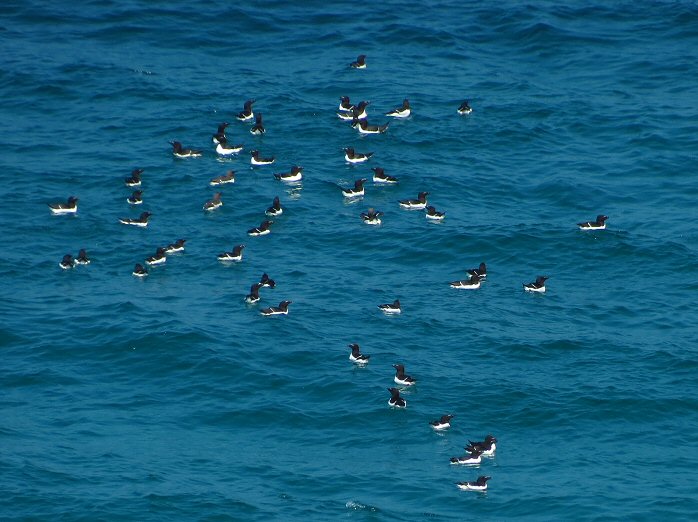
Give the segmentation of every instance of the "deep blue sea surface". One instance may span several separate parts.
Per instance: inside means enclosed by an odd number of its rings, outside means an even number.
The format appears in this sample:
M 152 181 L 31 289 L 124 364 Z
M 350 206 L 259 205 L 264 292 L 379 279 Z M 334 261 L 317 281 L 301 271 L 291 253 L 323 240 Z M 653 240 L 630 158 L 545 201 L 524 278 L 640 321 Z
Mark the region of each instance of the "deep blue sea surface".
M 366 2 L 56 1 L 7 1 L 0 7 L 0 89 L 3 247 L 0 259 L 0 520 L 85 521 L 227 521 L 696 520 L 698 516 L 698 210 L 698 59 L 698 5 L 694 2 Z M 410 99 L 412 117 L 392 121 L 386 134 L 362 136 L 335 115 L 341 95 L 367 100 L 370 123 L 388 122 L 384 113 Z M 499 438 L 496 456 L 477 467 L 451 466 L 448 459 L 490 432 Z M 134 265 L 177 238 L 187 238 L 186 248 L 141 280 L 131 275 Z M 403 392 L 408 408 L 398 411 L 387 406 L 396 362 L 419 382 Z M 428 190 L 430 203 L 448 215 L 442 223 L 427 222 L 422 211 L 402 211 L 396 202 Z M 477 291 L 456 291 L 448 285 L 485 260 L 489 277 Z M 210 137 L 227 120 L 229 141 L 245 145 L 239 157 L 218 158 Z M 268 131 L 259 138 L 234 117 L 252 97 Z M 266 237 L 248 237 L 277 194 L 285 210 Z M 235 169 L 236 183 L 221 187 L 223 207 L 207 214 L 201 207 L 216 190 L 207 181 Z M 143 206 L 129 206 L 123 179 L 143 167 Z M 247 305 L 242 298 L 265 271 L 278 283 L 262 290 L 260 304 Z M 369 177 L 364 198 L 347 203 L 338 188 Z M 491 475 L 488 493 L 460 492 L 454 483 Z M 79 197 L 77 215 L 52 216 L 46 204 Z M 93 263 L 63 271 L 57 262 L 85 247 Z M 169 140 L 204 150 L 201 158 L 174 159 Z M 342 147 L 376 153 L 366 165 L 345 164 Z M 302 185 L 284 185 L 272 175 L 303 165 Z M 348 343 L 357 343 L 372 359 L 363 369 L 350 363 Z M 373 184 L 371 167 L 381 167 L 401 181 L 392 187 Z M 583 233 L 575 224 L 608 214 L 607 230 Z M 117 222 L 146 210 L 153 214 L 148 228 L 128 227 Z M 224 265 L 215 256 L 246 243 L 243 262 Z M 385 213 L 381 227 L 366 226 L 358 216 L 371 206 Z M 521 284 L 549 275 L 546 295 L 525 294 Z M 427 422 L 445 413 L 455 414 L 450 431 L 434 433 Z M 262 317 L 259 309 L 292 300 L 288 316 Z M 274 166 L 251 168 L 249 150 L 277 157 Z M 383 316 L 376 305 L 400 298 L 402 315 Z M 365 71 L 347 67 L 360 53 L 368 56 Z M 467 117 L 455 111 L 466 98 L 475 110 Z

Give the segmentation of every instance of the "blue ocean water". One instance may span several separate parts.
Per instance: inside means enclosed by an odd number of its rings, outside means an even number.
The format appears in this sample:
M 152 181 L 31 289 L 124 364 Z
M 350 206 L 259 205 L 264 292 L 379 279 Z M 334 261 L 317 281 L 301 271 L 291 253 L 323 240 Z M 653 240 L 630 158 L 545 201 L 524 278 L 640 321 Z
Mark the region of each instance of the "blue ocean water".
M 413 5 L 390 0 L 378 4 L 270 1 L 236 5 L 196 1 L 40 2 L 4 2 L 0 19 L 4 55 L 0 70 L 3 184 L 0 326 L 0 517 L 4 520 L 579 520 L 694 520 L 698 514 L 698 410 L 696 173 L 698 6 L 693 2 L 442 2 Z M 384 124 L 383 114 L 408 98 L 414 111 L 408 120 L 392 122 L 385 135 L 362 137 L 335 116 L 340 95 L 369 100 L 369 121 Z M 448 465 L 467 442 L 489 433 L 499 437 L 497 455 L 475 468 Z M 368 185 L 360 202 L 345 202 L 337 185 L 349 186 L 377 165 L 401 179 L 397 186 Z M 133 265 L 179 237 L 188 239 L 186 250 L 141 280 L 131 276 Z M 387 408 L 394 364 L 400 361 L 417 380 L 404 411 Z M 396 205 L 423 190 L 447 218 L 438 224 Z M 455 291 L 447 285 L 483 260 L 488 263 L 488 281 L 476 292 Z M 229 120 L 228 137 L 246 148 L 237 158 L 220 159 L 210 138 L 220 122 Z M 286 210 L 267 237 L 247 237 L 277 194 Z M 222 187 L 224 207 L 206 215 L 201 208 L 216 190 L 207 181 L 234 168 L 237 183 Z M 268 130 L 258 138 L 234 117 L 251 97 Z M 143 168 L 143 207 L 129 208 L 124 180 L 135 167 Z M 260 305 L 246 305 L 242 299 L 264 271 L 277 281 L 276 289 L 262 289 Z M 74 195 L 80 198 L 77 216 L 51 216 L 46 205 Z M 92 265 L 62 272 L 60 258 L 85 247 Z M 282 186 L 271 174 L 303 165 L 303 186 Z M 487 494 L 458 491 L 454 482 L 492 476 Z M 581 232 L 574 226 L 603 212 L 611 217 L 604 232 Z M 147 229 L 122 226 L 117 220 L 144 210 L 154 213 Z M 170 140 L 205 150 L 202 158 L 172 158 Z M 223 266 L 215 255 L 245 242 L 244 262 Z M 368 164 L 346 165 L 342 147 L 376 152 Z M 372 360 L 364 369 L 349 363 L 347 344 L 357 342 Z M 288 317 L 265 318 L 258 311 L 286 299 L 293 301 Z M 549 275 L 546 295 L 525 295 L 520 284 Z M 358 215 L 371 206 L 385 212 L 381 227 L 364 226 Z M 427 423 L 445 413 L 455 413 L 452 430 L 435 434 Z M 250 168 L 248 150 L 278 158 L 272 167 Z M 384 317 L 375 305 L 400 298 L 404 314 Z M 368 56 L 365 71 L 346 67 L 361 52 Z M 464 98 L 475 108 L 467 118 L 455 113 Z

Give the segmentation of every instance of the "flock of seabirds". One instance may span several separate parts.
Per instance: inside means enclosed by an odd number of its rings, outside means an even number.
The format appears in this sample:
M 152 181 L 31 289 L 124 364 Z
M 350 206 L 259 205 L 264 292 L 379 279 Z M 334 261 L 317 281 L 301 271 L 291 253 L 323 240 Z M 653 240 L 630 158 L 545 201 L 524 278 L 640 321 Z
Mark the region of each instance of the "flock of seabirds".
M 370 102 L 364 101 L 352 105 L 348 96 L 341 96 L 337 116 L 347 122 L 361 134 L 384 134 L 390 124 L 374 125 L 368 123 L 366 109 Z M 497 439 L 489 433 L 482 441 L 468 441 L 465 455 L 449 459 L 452 465 L 480 466 L 483 457 L 494 457 Z M 400 395 L 400 391 L 416 384 L 416 380 L 405 373 L 405 365 L 395 364 L 394 382 L 402 388 L 390 387 L 389 407 L 406 409 L 407 401 Z M 415 199 L 399 200 L 399 207 L 409 210 L 423 210 L 427 219 L 437 221 L 445 219 L 445 212 L 438 211 L 427 202 L 428 192 L 420 192 Z M 225 132 L 230 123 L 224 122 L 219 125 L 212 139 L 217 154 L 223 157 L 237 155 L 244 149 L 243 145 L 229 143 Z M 483 261 L 478 267 L 466 270 L 470 278 L 449 283 L 452 289 L 478 290 L 487 277 L 487 266 Z M 245 102 L 242 111 L 235 117 L 242 122 L 254 122 L 249 131 L 254 135 L 263 135 L 265 130 L 261 113 L 253 111 L 254 98 Z M 145 259 L 145 265 L 152 266 L 164 264 L 169 254 L 183 252 L 186 239 L 178 239 L 173 243 L 156 249 L 155 254 Z M 263 288 L 275 288 L 275 282 L 265 272 L 258 282 L 254 283 L 244 300 L 253 305 L 260 300 L 259 291 Z M 74 257 L 67 253 L 59 263 L 61 269 L 67 270 L 79 265 L 86 265 L 91 262 L 84 248 Z M 52 214 L 76 214 L 79 199 L 71 195 L 66 202 L 48 204 Z M 491 477 L 482 475 L 475 480 L 455 483 L 460 490 L 486 491 Z M 303 167 L 293 166 L 289 172 L 273 174 L 277 180 L 287 183 L 300 183 L 303 178 Z M 178 158 L 202 157 L 202 151 L 183 146 L 179 141 L 171 142 L 173 155 Z M 373 152 L 359 153 L 351 147 L 345 147 L 345 161 L 352 164 L 365 163 L 373 156 Z M 217 255 L 220 262 L 241 262 L 245 244 L 239 244 L 230 251 Z M 342 189 L 343 197 L 350 199 L 363 197 L 366 178 L 357 179 L 352 188 Z M 366 225 L 380 226 L 383 212 L 370 208 L 359 215 Z M 576 224 L 582 230 L 605 230 L 608 216 L 598 215 L 595 220 Z M 358 344 L 350 344 L 349 360 L 358 365 L 368 364 L 371 355 L 362 354 Z M 377 184 L 397 184 L 400 180 L 386 174 L 383 168 L 373 167 L 373 182 Z M 120 218 L 120 224 L 147 228 L 151 212 L 142 212 L 138 218 Z M 545 293 L 547 276 L 538 276 L 533 282 L 522 284 L 526 292 Z M 291 301 L 283 300 L 278 306 L 261 309 L 260 313 L 265 316 L 286 315 Z M 401 106 L 384 115 L 395 118 L 410 118 L 411 110 L 409 100 L 405 99 Z M 275 161 L 274 157 L 262 157 L 257 149 L 249 152 L 252 166 L 272 165 Z M 258 226 L 246 231 L 250 237 L 270 234 L 273 221 L 267 219 Z M 429 423 L 435 431 L 442 431 L 451 427 L 450 421 L 455 415 L 447 414 Z M 230 170 L 226 174 L 210 180 L 211 187 L 235 183 L 235 172 Z M 125 182 L 126 187 L 141 187 L 143 169 L 135 168 Z M 204 211 L 211 212 L 223 206 L 220 191 L 202 206 Z M 398 299 L 391 303 L 377 305 L 384 314 L 400 314 L 402 310 Z M 265 213 L 269 217 L 278 217 L 284 213 L 277 195 Z M 137 189 L 126 200 L 131 205 L 142 205 L 142 190 Z M 366 69 L 366 55 L 361 55 L 348 66 L 354 69 Z M 466 99 L 456 110 L 460 116 L 469 115 L 473 110 Z M 136 263 L 132 273 L 136 277 L 146 277 L 149 271 L 140 263 Z

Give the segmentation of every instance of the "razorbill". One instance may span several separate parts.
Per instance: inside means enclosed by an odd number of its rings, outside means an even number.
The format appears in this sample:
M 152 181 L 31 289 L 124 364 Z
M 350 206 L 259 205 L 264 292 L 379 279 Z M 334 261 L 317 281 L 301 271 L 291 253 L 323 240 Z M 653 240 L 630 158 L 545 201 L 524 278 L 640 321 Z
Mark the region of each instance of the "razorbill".
M 158 247 L 155 254 L 149 257 L 145 261 L 145 263 L 151 266 L 163 264 L 166 262 L 166 250 L 162 247 Z
M 265 214 L 271 217 L 275 217 L 280 215 L 283 213 L 283 209 L 280 204 L 279 196 L 276 196 L 273 201 L 272 206 L 268 207 Z
M 241 121 L 248 121 L 254 119 L 254 114 L 251 106 L 255 103 L 256 99 L 250 99 L 245 102 L 243 107 L 243 111 L 237 114 L 237 119 Z
M 48 205 L 52 213 L 56 215 L 65 214 L 76 213 L 78 208 L 77 203 L 79 199 L 71 195 L 65 203 L 51 203 Z
M 360 348 L 358 344 L 354 343 L 348 345 L 352 351 L 349 356 L 349 360 L 355 363 L 360 365 L 367 364 L 370 358 L 370 355 L 365 355 L 360 353 Z
M 469 269 L 468 268 L 467 273 L 472 276 L 476 275 L 480 277 L 480 279 L 484 279 L 487 277 L 487 273 L 486 264 L 483 262 L 481 262 L 478 268 Z
M 401 308 L 400 301 L 397 299 L 392 303 L 378 305 L 378 308 L 382 311 L 387 314 L 401 314 Z
M 127 198 L 127 202 L 132 205 L 139 205 L 143 203 L 142 196 L 142 192 L 141 190 L 137 190 L 132 193 L 132 195 Z
M 76 263 L 71 254 L 65 254 L 59 264 L 60 268 L 65 270 L 69 269 L 74 268 L 74 267 Z
M 278 180 L 286 182 L 296 182 L 301 181 L 303 177 L 302 172 L 304 167 L 296 166 L 292 166 L 290 173 L 284 173 L 274 174 L 274 177 Z
M 338 110 L 347 112 L 351 111 L 354 107 L 354 105 L 350 103 L 350 98 L 347 96 L 341 96 L 340 99 L 340 103 L 338 107 Z
M 455 415 L 442 415 L 439 420 L 434 420 L 429 423 L 433 429 L 437 431 L 441 431 L 446 429 L 451 428 L 450 421 Z
M 288 315 L 288 306 L 293 302 L 286 300 L 280 303 L 278 307 L 271 307 L 263 309 L 260 312 L 261 314 L 266 316 L 275 315 Z
M 387 116 L 399 118 L 406 118 L 410 116 L 411 112 L 410 104 L 408 99 L 404 99 L 402 106 L 395 109 L 385 114 Z
M 185 247 L 184 245 L 186 241 L 185 239 L 178 239 L 173 243 L 169 244 L 165 249 L 165 253 L 168 254 L 178 253 L 184 251 Z
M 349 111 L 337 113 L 338 118 L 347 121 L 362 120 L 367 118 L 366 107 L 371 103 L 368 101 L 361 101 L 357 105 L 352 107 Z
M 458 457 L 450 457 L 450 464 L 465 465 L 477 465 L 481 464 L 482 459 L 481 458 L 482 452 L 478 450 L 474 450 L 468 454 Z
M 416 210 L 421 210 L 426 208 L 427 204 L 426 197 L 430 194 L 427 192 L 419 192 L 417 199 L 399 200 L 399 206 L 405 209 Z
M 173 146 L 173 155 L 176 157 L 181 158 L 200 157 L 202 154 L 202 151 L 183 147 L 179 141 L 173 141 L 169 143 Z
M 238 262 L 242 260 L 243 252 L 244 247 L 245 249 L 245 244 L 240 244 L 235 246 L 232 251 L 222 253 L 217 256 L 218 260 L 223 261 L 229 261 Z
M 366 59 L 366 55 L 362 54 L 357 57 L 356 61 L 351 62 L 350 64 L 350 68 L 359 69 L 364 69 L 366 68 L 366 64 L 365 59 Z
M 604 230 L 606 227 L 605 221 L 608 219 L 608 216 L 602 215 L 598 215 L 595 221 L 590 221 L 576 224 L 582 230 Z
M 405 386 L 411 386 L 416 384 L 416 380 L 412 377 L 406 374 L 404 370 L 404 365 L 400 364 L 394 364 L 393 366 L 396 371 L 394 378 L 394 383 Z
M 131 176 L 125 179 L 125 185 L 129 187 L 141 186 L 141 174 L 143 173 L 143 169 L 137 168 L 132 170 Z
M 257 227 L 247 230 L 248 235 L 253 236 L 257 236 L 266 235 L 271 232 L 270 227 L 273 223 L 273 221 L 266 220 Z
M 427 219 L 434 221 L 442 221 L 445 217 L 445 212 L 441 212 L 437 211 L 435 207 L 431 206 L 427 206 L 425 215 Z
M 387 389 L 391 393 L 391 397 L 388 402 L 389 406 L 397 408 L 405 408 L 407 403 L 405 399 L 401 397 L 397 388 L 392 387 Z
M 250 132 L 251 133 L 255 135 L 262 135 L 266 132 L 263 123 L 262 119 L 262 115 L 263 114 L 259 113 L 255 116 L 255 124 L 251 127 Z
M 227 121 L 218 125 L 217 132 L 213 135 L 212 140 L 213 144 L 218 145 L 222 140 L 226 140 L 225 130 L 229 124 Z
M 141 264 L 137 263 L 134 268 L 132 274 L 137 277 L 144 277 L 148 275 L 148 272 Z
M 232 145 L 228 143 L 226 137 L 221 137 L 218 144 L 216 146 L 216 150 L 217 154 L 224 156 L 228 156 L 237 154 L 244 149 L 242 144 Z
M 370 207 L 367 212 L 361 213 L 360 215 L 364 223 L 371 225 L 380 225 L 382 221 L 380 220 L 381 216 L 383 216 L 383 212 L 377 211 Z
M 374 173 L 373 178 L 373 182 L 376 183 L 394 184 L 398 183 L 398 178 L 392 176 L 386 175 L 383 168 L 379 167 L 375 167 L 371 169 Z
M 354 148 L 350 147 L 346 147 L 348 148 L 344 148 L 345 154 L 344 158 L 346 162 L 353 163 L 361 163 L 369 160 L 374 153 L 373 152 L 363 153 L 359 153 L 355 152 Z
M 224 175 L 211 179 L 209 185 L 214 186 L 231 183 L 235 183 L 235 172 L 232 170 L 228 170 L 225 175 Z
M 450 285 L 451 288 L 460 289 L 476 289 L 480 288 L 481 284 L 481 278 L 477 275 L 473 275 L 467 280 L 462 280 L 451 282 Z
M 75 263 L 79 265 L 87 265 L 91 263 L 91 261 L 87 255 L 86 250 L 84 249 L 80 249 L 77 258 L 75 258 Z
M 245 301 L 250 304 L 254 304 L 260 300 L 259 291 L 262 287 L 262 283 L 256 283 L 251 286 L 250 293 L 245 296 Z
M 217 209 L 223 205 L 221 198 L 222 193 L 218 192 L 214 194 L 212 199 L 206 202 L 203 206 L 203 210 L 207 211 L 211 211 Z
M 250 152 L 251 156 L 251 160 L 250 161 L 252 165 L 269 165 L 275 162 L 275 157 L 263 158 L 259 157 L 259 151 L 254 150 Z
M 534 282 L 523 285 L 524 290 L 529 292 L 544 293 L 546 292 L 545 281 L 550 277 L 544 276 L 538 276 Z
M 363 177 L 362 179 L 356 180 L 353 188 L 346 189 L 342 189 L 342 193 L 345 198 L 354 198 L 364 196 L 365 193 L 363 184 L 367 181 Z
M 367 122 L 367 120 L 354 118 L 352 122 L 352 127 L 358 130 L 362 134 L 377 134 L 384 133 L 388 130 L 389 123 L 381 125 L 372 125 Z
M 483 441 L 468 441 L 469 443 L 465 450 L 471 452 L 476 450 L 482 452 L 482 456 L 493 456 L 496 450 L 496 444 L 497 440 L 492 434 L 488 434 Z
M 136 226 L 141 227 L 147 227 L 149 218 L 152 214 L 149 212 L 142 212 L 138 218 L 130 219 L 132 218 L 119 218 L 119 222 L 123 224 Z
M 259 283 L 264 287 L 270 288 L 274 289 L 276 285 L 274 280 L 269 277 L 267 273 L 263 273 L 260 279 Z
M 460 482 L 456 483 L 458 488 L 462 490 L 483 491 L 487 491 L 487 481 L 492 478 L 488 476 L 480 476 L 476 481 L 472 482 Z
M 457 110 L 458 114 L 463 115 L 467 115 L 471 113 L 472 109 L 467 100 L 466 100 L 461 103 L 461 104 Z

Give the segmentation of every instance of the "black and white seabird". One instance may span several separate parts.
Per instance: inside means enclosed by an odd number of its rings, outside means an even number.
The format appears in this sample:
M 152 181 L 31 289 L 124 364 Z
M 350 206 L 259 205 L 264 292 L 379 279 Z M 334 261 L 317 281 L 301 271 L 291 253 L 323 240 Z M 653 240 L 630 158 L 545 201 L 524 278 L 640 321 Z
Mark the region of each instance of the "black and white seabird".
M 143 192 L 140 190 L 136 190 L 127 198 L 127 202 L 132 205 L 139 205 L 143 203 L 142 194 Z
M 280 204 L 279 196 L 276 196 L 273 201 L 272 206 L 268 207 L 265 214 L 271 217 L 275 217 L 280 215 L 283 213 L 283 209 Z
M 421 210 L 426 208 L 427 204 L 427 200 L 426 197 L 430 194 L 427 192 L 419 192 L 417 199 L 399 200 L 399 206 L 405 209 L 416 210 Z
M 136 168 L 132 172 L 130 177 L 124 179 L 125 185 L 129 187 L 141 186 L 141 175 L 144 169 Z
M 71 195 L 65 203 L 51 203 L 48 205 L 52 213 L 56 215 L 63 214 L 67 214 L 76 213 L 78 208 L 77 203 L 79 199 Z
M 425 215 L 428 220 L 437 221 L 442 221 L 445 217 L 445 212 L 441 212 L 437 211 L 435 207 L 431 206 L 427 206 Z
M 128 218 L 119 218 L 119 222 L 123 224 L 136 226 L 141 227 L 147 227 L 149 218 L 152 214 L 149 212 L 142 212 L 139 217 L 134 219 Z
M 399 118 L 406 118 L 410 116 L 411 112 L 410 104 L 408 99 L 404 99 L 402 106 L 395 109 L 385 114 L 387 116 Z
M 370 355 L 365 355 L 360 353 L 360 348 L 358 344 L 354 343 L 348 345 L 352 351 L 349 356 L 349 360 L 355 363 L 360 365 L 367 364 L 370 358 Z
M 158 247 L 155 254 L 149 257 L 145 261 L 145 263 L 152 266 L 163 264 L 166 262 L 166 249 L 162 247 Z
M 356 153 L 353 147 L 344 148 L 345 154 L 344 158 L 346 162 L 353 163 L 361 163 L 369 160 L 374 153 L 373 152 L 363 153 Z
M 275 288 L 276 285 L 274 280 L 270 278 L 266 272 L 262 274 L 262 275 L 259 282 L 263 287 L 271 288 L 271 289 Z
M 235 172 L 232 170 L 228 170 L 225 175 L 224 175 L 211 179 L 209 185 L 214 186 L 220 185 L 224 184 L 235 183 Z
M 228 143 L 227 139 L 223 136 L 219 138 L 219 142 L 216 146 L 216 150 L 217 154 L 224 156 L 228 156 L 237 154 L 242 151 L 244 146 L 241 144 L 232 145 Z
M 246 246 L 244 244 L 240 244 L 235 246 L 232 251 L 228 252 L 223 252 L 217 256 L 218 260 L 223 261 L 229 261 L 238 262 L 242 260 L 243 250 Z
M 87 265 L 91 263 L 91 261 L 87 255 L 86 250 L 84 249 L 80 249 L 77 258 L 75 258 L 75 263 L 79 265 Z
M 366 107 L 371 103 L 368 101 L 362 101 L 356 105 L 352 107 L 349 111 L 337 113 L 338 118 L 347 121 L 362 120 L 367 118 L 367 114 Z
M 451 427 L 450 421 L 455 415 L 442 415 L 439 420 L 434 420 L 429 423 L 433 429 L 437 431 L 441 431 L 447 429 Z
M 386 389 L 391 393 L 391 397 L 388 402 L 389 406 L 397 408 L 405 408 L 407 404 L 406 400 L 400 396 L 398 389 L 392 387 Z
M 176 157 L 181 158 L 200 157 L 202 154 L 202 151 L 183 147 L 179 141 L 173 141 L 169 143 L 173 146 L 173 155 Z
M 366 64 L 365 59 L 366 59 L 366 55 L 362 54 L 357 57 L 356 61 L 351 62 L 350 64 L 350 68 L 359 69 L 364 69 L 366 68 Z
M 576 224 L 582 230 L 604 230 L 606 227 L 605 221 L 608 219 L 608 216 L 602 215 L 598 215 L 595 221 L 590 221 Z
M 69 269 L 74 268 L 74 267 L 76 263 L 71 254 L 65 254 L 59 264 L 60 268 L 65 270 Z
M 293 302 L 285 300 L 280 303 L 278 307 L 271 307 L 263 309 L 260 312 L 261 314 L 266 316 L 275 315 L 288 315 L 288 306 Z
M 480 277 L 480 279 L 485 279 L 487 276 L 487 270 L 485 262 L 481 262 L 478 268 L 469 269 L 468 268 L 467 273 L 472 276 L 476 275 Z
M 370 207 L 367 212 L 361 213 L 360 215 L 364 223 L 371 225 L 380 225 L 382 221 L 380 220 L 381 216 L 383 216 L 383 212 L 377 211 Z
M 458 114 L 462 115 L 466 115 L 470 114 L 473 110 L 469 104 L 468 100 L 464 100 L 461 104 L 457 110 Z
M 259 290 L 264 286 L 260 283 L 256 283 L 251 286 L 250 293 L 245 296 L 245 302 L 250 303 L 248 304 L 253 304 L 257 302 L 261 299 L 259 295 Z
M 137 263 L 134 268 L 132 274 L 137 277 L 144 277 L 148 275 L 148 272 L 141 264 Z
M 274 174 L 274 177 L 278 180 L 286 182 L 296 182 L 301 181 L 303 177 L 302 172 L 304 167 L 297 166 L 293 166 L 290 172 L 286 173 L 282 173 Z
M 261 113 L 257 113 L 255 117 L 255 123 L 250 130 L 250 134 L 251 133 L 255 135 L 262 135 L 266 132 L 263 123 L 262 119 L 262 115 Z
M 248 235 L 253 236 L 260 236 L 269 234 L 271 232 L 270 227 L 273 223 L 273 221 L 266 220 L 257 227 L 247 230 Z
M 470 452 L 475 451 L 480 451 L 483 456 L 493 456 L 496 450 L 496 444 L 497 440 L 492 434 L 488 434 L 483 441 L 469 441 L 468 445 L 465 449 Z
M 178 253 L 184 251 L 185 247 L 184 245 L 186 241 L 185 239 L 178 239 L 173 243 L 169 244 L 165 249 L 165 253 L 169 255 L 169 254 Z
M 462 280 L 451 282 L 450 285 L 451 288 L 460 289 L 479 289 L 481 285 L 481 280 L 480 276 L 476 275 L 472 275 L 468 280 Z
M 259 156 L 259 151 L 255 150 L 250 151 L 251 157 L 250 161 L 252 165 L 269 165 L 275 162 L 275 157 L 263 158 Z
M 545 281 L 550 277 L 544 276 L 538 276 L 534 282 L 523 285 L 524 290 L 529 292 L 544 293 L 546 292 Z
M 481 464 L 482 459 L 481 458 L 482 452 L 478 450 L 475 450 L 463 456 L 450 458 L 450 463 L 460 465 L 477 465 Z
M 487 481 L 492 478 L 488 476 L 480 476 L 476 481 L 466 482 L 460 482 L 456 483 L 458 488 L 462 490 L 483 491 L 487 491 Z
M 360 119 L 354 118 L 352 122 L 352 127 L 358 130 L 362 134 L 376 134 L 385 133 L 389 127 L 389 123 L 381 125 L 372 125 L 368 123 L 366 119 Z
M 386 175 L 383 168 L 379 167 L 375 167 L 371 169 L 374 173 L 373 178 L 373 182 L 376 183 L 394 184 L 398 183 L 398 178 L 392 176 Z
M 355 106 L 350 102 L 350 98 L 347 96 L 341 96 L 340 99 L 340 103 L 338 107 L 338 110 L 348 112 L 352 110 Z
M 366 181 L 365 177 L 361 179 L 356 180 L 353 188 L 346 189 L 342 189 L 343 196 L 346 198 L 354 198 L 364 196 L 365 193 L 364 188 L 364 184 Z
M 411 386 L 416 384 L 416 380 L 410 376 L 405 373 L 404 369 L 404 365 L 400 364 L 395 364 L 392 366 L 396 369 L 396 374 L 394 377 L 394 383 L 405 386 Z
M 237 114 L 237 119 L 243 121 L 248 121 L 254 119 L 254 114 L 251 106 L 255 103 L 256 99 L 249 99 L 244 104 L 243 111 Z
M 213 144 L 218 145 L 222 140 L 226 140 L 225 130 L 229 126 L 229 122 L 224 122 L 219 125 L 217 131 L 212 138 Z
M 202 209 L 206 211 L 211 211 L 217 209 L 223 205 L 221 198 L 222 193 L 218 192 L 213 195 L 213 198 L 205 203 Z
M 392 303 L 378 305 L 378 308 L 382 311 L 387 314 L 401 314 L 401 308 L 400 301 L 397 299 Z

